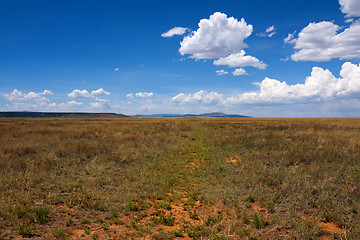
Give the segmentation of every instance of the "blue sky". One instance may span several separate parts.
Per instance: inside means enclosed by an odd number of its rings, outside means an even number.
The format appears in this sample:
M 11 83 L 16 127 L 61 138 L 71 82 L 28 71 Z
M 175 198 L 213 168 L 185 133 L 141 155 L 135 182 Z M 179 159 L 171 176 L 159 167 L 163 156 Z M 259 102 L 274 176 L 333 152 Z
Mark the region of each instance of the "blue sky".
M 178 113 L 201 113 L 218 111 L 262 117 L 314 117 L 360 116 L 360 21 L 360 2 L 356 0 L 287 1 L 283 0 L 267 1 L 263 0 L 243 1 L 133 1 L 1 0 L 0 8 L 0 111 L 67 111 L 112 112 L 129 114 Z

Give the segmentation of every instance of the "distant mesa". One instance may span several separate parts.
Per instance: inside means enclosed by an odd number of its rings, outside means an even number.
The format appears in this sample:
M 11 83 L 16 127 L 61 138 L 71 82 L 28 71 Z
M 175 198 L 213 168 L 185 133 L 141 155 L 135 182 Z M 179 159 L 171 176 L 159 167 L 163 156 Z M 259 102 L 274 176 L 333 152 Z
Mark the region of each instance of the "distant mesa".
M 140 115 L 135 115 L 129 116 L 121 114 L 111 113 L 97 113 L 75 112 L 38 112 L 20 111 L 16 112 L 15 110 L 11 112 L 0 112 L 0 118 L 62 118 L 77 119 L 75 118 L 81 119 L 88 118 L 86 119 L 93 118 L 127 118 L 131 117 L 140 118 L 249 118 L 249 116 L 240 115 L 234 114 L 226 114 L 221 112 L 217 112 L 201 114 L 162 114 Z
M 122 114 L 110 113 L 92 113 L 70 112 L 32 112 L 25 111 L 21 112 L 0 112 L 0 118 L 128 118 L 128 116 Z

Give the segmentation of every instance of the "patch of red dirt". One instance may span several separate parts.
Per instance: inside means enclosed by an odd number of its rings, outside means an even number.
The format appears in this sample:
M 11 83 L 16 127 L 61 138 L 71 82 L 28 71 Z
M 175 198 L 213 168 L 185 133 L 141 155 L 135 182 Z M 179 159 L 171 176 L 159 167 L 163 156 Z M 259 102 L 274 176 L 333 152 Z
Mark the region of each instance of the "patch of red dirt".
M 253 202 L 252 207 L 255 211 L 257 213 L 266 213 L 268 212 L 266 208 L 260 206 L 256 203 L 254 203 Z
M 339 234 L 343 234 L 347 232 L 345 231 L 347 230 L 339 228 L 335 223 L 330 222 L 324 223 L 326 222 L 320 222 L 319 225 L 322 229 L 323 230 L 332 234 L 333 235 L 335 233 Z
M 238 156 L 234 157 L 230 156 L 228 160 L 227 161 L 227 162 L 235 164 L 236 163 L 241 161 L 239 157 Z

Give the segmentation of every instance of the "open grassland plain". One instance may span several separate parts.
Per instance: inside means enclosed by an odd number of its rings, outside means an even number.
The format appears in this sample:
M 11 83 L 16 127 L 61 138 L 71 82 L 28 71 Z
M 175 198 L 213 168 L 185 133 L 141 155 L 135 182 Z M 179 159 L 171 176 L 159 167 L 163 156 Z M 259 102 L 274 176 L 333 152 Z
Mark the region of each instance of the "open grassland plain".
M 0 120 L 0 239 L 204 239 L 360 239 L 360 119 L 98 119 L 46 120 Z

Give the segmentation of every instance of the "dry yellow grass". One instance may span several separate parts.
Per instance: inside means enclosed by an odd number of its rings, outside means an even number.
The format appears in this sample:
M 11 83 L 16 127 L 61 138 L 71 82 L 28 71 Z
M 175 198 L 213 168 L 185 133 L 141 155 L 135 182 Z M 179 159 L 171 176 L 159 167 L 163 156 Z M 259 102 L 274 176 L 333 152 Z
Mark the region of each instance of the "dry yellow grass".
M 356 239 L 360 234 L 359 214 L 360 192 L 360 119 L 154 119 L 0 120 L 0 239 L 31 237 L 35 239 L 102 239 L 106 237 L 113 239 L 140 239 L 144 237 L 158 239 L 187 238 L 198 239 L 206 237 L 213 239 Z

